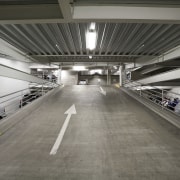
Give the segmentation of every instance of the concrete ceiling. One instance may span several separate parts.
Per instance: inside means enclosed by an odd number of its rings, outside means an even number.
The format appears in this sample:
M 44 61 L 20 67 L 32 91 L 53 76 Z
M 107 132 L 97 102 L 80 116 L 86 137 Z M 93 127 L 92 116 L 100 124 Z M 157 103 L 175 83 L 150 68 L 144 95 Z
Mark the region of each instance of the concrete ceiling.
M 180 45 L 180 0 L 163 1 L 161 0 L 156 1 L 144 0 L 127 1 L 119 0 L 68 0 L 20 0 L 0 0 L 0 37 L 20 50 L 38 61 L 42 63 L 53 62 L 59 63 L 70 62 L 96 62 L 113 63 L 117 64 L 134 62 L 139 59 L 145 57 L 153 58 L 161 55 L 171 49 Z M 91 22 L 95 22 L 96 25 L 97 39 L 96 47 L 92 52 L 86 48 L 86 34 Z M 90 54 L 93 59 L 88 59 Z

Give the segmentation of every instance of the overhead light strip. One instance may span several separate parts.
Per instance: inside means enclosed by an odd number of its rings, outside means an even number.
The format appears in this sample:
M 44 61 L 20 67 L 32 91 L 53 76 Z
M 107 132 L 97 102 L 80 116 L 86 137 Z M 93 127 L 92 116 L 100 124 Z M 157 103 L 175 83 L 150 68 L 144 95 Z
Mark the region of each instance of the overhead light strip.
M 90 27 L 86 34 L 86 48 L 90 50 L 91 50 L 95 49 L 96 45 L 97 38 L 97 34 L 95 30 L 95 23 L 91 23 Z

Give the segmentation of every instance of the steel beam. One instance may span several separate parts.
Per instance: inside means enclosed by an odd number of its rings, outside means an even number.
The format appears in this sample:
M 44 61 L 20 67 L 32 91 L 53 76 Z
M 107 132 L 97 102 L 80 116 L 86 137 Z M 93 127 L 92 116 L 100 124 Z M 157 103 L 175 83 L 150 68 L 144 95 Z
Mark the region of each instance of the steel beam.
M 58 19 L 63 18 L 60 10 L 58 4 L 51 4 L 39 5 L 35 4 L 37 5 L 8 5 L 0 6 L 0 21 L 19 20 L 27 20 L 40 19 L 38 20 L 47 19 Z
M 67 58 L 68 59 L 63 58 L 59 58 L 58 60 L 58 58 L 53 60 L 49 60 L 48 58 L 41 58 L 37 60 L 39 61 L 37 62 L 42 63 L 46 63 L 53 62 L 51 63 L 58 62 L 70 62 L 74 63 L 81 62 L 83 63 L 90 62 L 88 63 L 92 62 L 90 63 L 103 62 L 117 62 L 121 63 L 126 62 L 130 62 L 130 63 L 134 60 L 128 59 L 112 59 L 106 58 L 100 59 L 96 58 L 98 59 L 90 59 L 86 58 L 82 59 L 84 58 L 79 59 Z
M 61 11 L 63 15 L 64 19 L 72 19 L 72 10 L 73 10 L 70 4 L 69 0 L 58 0 Z
M 156 7 L 145 7 L 113 6 L 74 6 L 73 8 L 68 0 L 58 0 L 59 4 L 31 5 L 19 5 L 13 6 L 15 5 L 1 6 L 0 9 L 0 24 L 15 24 L 50 23 L 61 23 L 74 22 L 78 23 L 83 22 L 101 22 L 103 21 L 117 23 L 157 23 L 180 24 L 180 8 Z
M 89 19 L 96 20 L 115 19 L 119 19 L 128 21 L 129 20 L 139 22 L 140 20 L 153 21 L 164 22 L 173 21 L 177 23 L 180 23 L 180 8 L 173 8 L 153 7 L 138 7 L 120 6 L 75 6 L 74 8 L 73 19 Z

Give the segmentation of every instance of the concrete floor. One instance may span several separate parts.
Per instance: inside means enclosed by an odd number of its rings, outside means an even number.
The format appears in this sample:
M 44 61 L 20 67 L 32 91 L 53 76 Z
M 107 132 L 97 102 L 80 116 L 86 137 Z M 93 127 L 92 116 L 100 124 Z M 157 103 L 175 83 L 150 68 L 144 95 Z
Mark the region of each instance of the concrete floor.
M 28 112 L 26 116 L 20 120 L 18 119 L 22 113 L 20 112 L 0 124 L 0 131 L 4 131 L 2 127 L 8 128 L 0 137 L 0 180 L 180 180 L 180 135 L 179 130 L 129 97 L 120 90 L 112 87 L 102 87 L 106 92 L 106 96 L 101 93 L 98 86 L 67 86 L 60 90 L 58 89 L 43 99 L 37 100 L 39 103 L 34 102 L 22 110 Z M 67 116 L 63 113 L 73 104 L 75 104 L 77 113 L 76 115 L 72 115 L 67 129 L 61 144 L 56 155 L 49 155 L 51 149 Z

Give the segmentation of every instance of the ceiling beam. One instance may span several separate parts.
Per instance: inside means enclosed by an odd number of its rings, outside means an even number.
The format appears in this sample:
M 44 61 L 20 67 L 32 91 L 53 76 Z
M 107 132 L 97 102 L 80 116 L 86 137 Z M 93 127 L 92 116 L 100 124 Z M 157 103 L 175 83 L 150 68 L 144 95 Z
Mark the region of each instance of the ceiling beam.
M 71 20 L 72 18 L 72 14 L 73 8 L 72 8 L 70 3 L 69 0 L 58 0 L 61 12 L 62 12 L 63 18 L 67 20 Z
M 87 56 L 85 57 L 86 56 L 79 57 L 75 57 L 71 56 L 67 57 L 59 57 L 57 56 L 53 58 L 54 57 L 42 56 L 31 56 L 34 58 L 39 62 L 41 63 L 56 62 L 85 62 L 83 63 L 88 62 L 134 62 L 134 59 L 131 59 L 127 57 L 95 57 L 91 59 L 90 60 Z
M 107 21 L 105 22 L 120 23 L 161 23 L 176 24 L 180 24 L 180 8 L 156 7 L 140 7 L 118 6 L 71 6 L 70 0 L 58 0 L 59 4 L 23 5 L 6 5 L 0 6 L 0 24 L 14 24 L 47 23 L 60 23 L 75 22 L 79 23 L 88 22 L 102 22 Z
M 58 19 L 62 19 L 63 17 L 59 8 L 58 4 L 47 4 L 43 5 L 12 5 L 0 6 L 0 23 L 11 22 L 22 21 L 22 22 L 28 20 L 33 20 Z
M 175 22 L 179 24 L 180 22 L 180 8 L 173 8 L 153 7 L 139 7 L 119 6 L 74 6 L 73 19 L 84 19 L 89 20 L 87 19 L 96 20 L 107 20 L 114 19 L 118 20 L 118 19 L 122 20 L 138 22 L 143 21 L 149 21 L 160 22 L 162 23 L 167 22 L 167 23 L 171 21 Z

